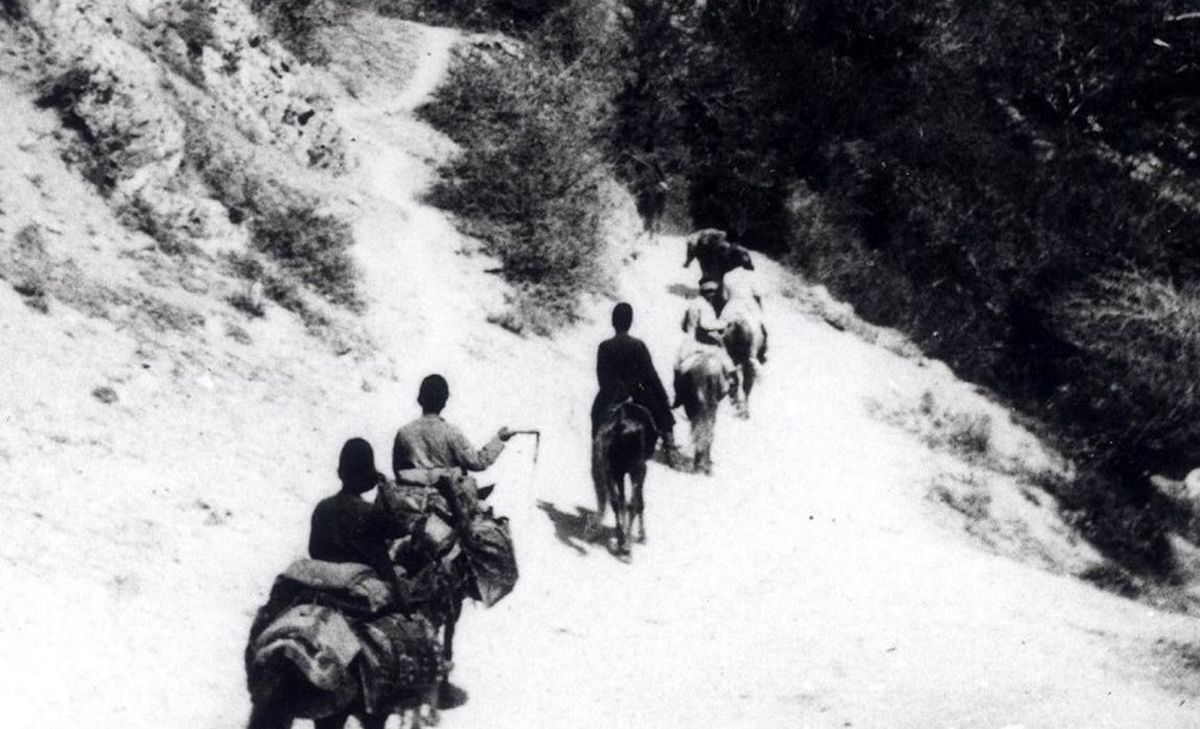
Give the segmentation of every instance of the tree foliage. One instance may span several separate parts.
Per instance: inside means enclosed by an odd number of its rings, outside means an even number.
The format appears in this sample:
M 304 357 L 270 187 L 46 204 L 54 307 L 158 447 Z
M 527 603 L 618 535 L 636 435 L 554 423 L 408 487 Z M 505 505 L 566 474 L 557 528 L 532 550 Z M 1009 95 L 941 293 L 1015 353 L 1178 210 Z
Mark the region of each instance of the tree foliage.
M 784 254 L 881 323 L 900 326 L 965 376 L 984 382 L 1067 432 L 1077 461 L 1127 497 L 1088 500 L 1096 509 L 1124 509 L 1146 471 L 1200 465 L 1200 401 L 1194 396 L 1200 335 L 1190 324 L 1200 282 L 1200 227 L 1195 188 L 1200 102 L 1200 20 L 1182 0 L 1025 0 L 1005 4 L 966 0 L 749 0 L 685 3 L 626 0 L 636 27 L 628 33 L 640 64 L 627 87 L 631 103 L 615 105 L 622 151 L 651 149 L 685 173 L 695 225 L 723 227 L 747 245 Z M 665 37 L 664 49 L 682 47 L 683 62 L 653 65 L 653 46 L 641 38 Z M 1116 530 L 1127 518 L 1093 518 Z

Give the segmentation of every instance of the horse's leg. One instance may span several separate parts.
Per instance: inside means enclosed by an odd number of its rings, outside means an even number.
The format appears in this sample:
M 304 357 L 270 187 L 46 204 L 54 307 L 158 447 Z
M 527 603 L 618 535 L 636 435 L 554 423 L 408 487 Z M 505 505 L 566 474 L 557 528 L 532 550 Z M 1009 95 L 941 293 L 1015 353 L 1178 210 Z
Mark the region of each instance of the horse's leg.
M 737 363 L 737 370 L 736 397 L 734 398 L 735 410 L 738 417 L 746 420 L 749 416 L 748 403 L 748 396 L 753 378 L 751 365 L 747 362 Z
M 749 398 L 757 377 L 757 369 L 756 365 L 753 361 L 749 361 L 743 366 L 742 385 L 743 396 L 742 398 L 741 417 L 745 418 L 749 418 Z
M 294 718 L 287 712 L 277 707 L 267 705 L 255 704 L 252 709 L 248 723 L 248 729 L 290 729 Z
M 608 495 L 609 488 L 607 484 L 605 461 L 599 444 L 594 442 L 592 456 L 592 478 L 597 504 L 596 513 L 587 519 L 585 525 L 585 538 L 589 539 L 601 531 L 605 514 L 607 509 Z
M 442 708 L 460 704 L 461 691 L 451 687 L 450 674 L 453 667 L 453 647 L 456 625 L 461 615 L 464 598 L 457 587 L 449 600 L 443 633 L 443 646 L 442 650 L 444 673 L 438 687 L 438 695 L 437 707 Z
M 455 633 L 456 624 L 461 614 L 463 599 L 462 595 L 456 592 L 450 599 L 443 634 L 443 655 L 444 663 L 449 666 L 453 660 L 453 641 Z
M 711 450 L 714 439 L 715 419 L 715 407 L 707 410 L 701 415 L 699 441 L 697 446 L 696 461 L 696 469 L 707 475 L 712 475 L 712 465 Z
M 617 540 L 616 549 L 617 555 L 625 555 L 629 553 L 629 549 L 627 541 L 628 533 L 628 508 L 625 497 L 624 480 L 624 474 L 618 471 L 608 473 L 609 498 L 615 515 Z
M 343 728 L 350 714 L 346 713 L 340 713 L 329 717 L 314 719 L 314 729 L 343 729 Z
M 646 465 L 644 460 L 633 467 L 630 474 L 632 489 L 632 501 L 630 507 L 632 514 L 630 522 L 632 539 L 639 543 L 644 543 L 646 539 L 644 520 L 644 482 L 646 474 Z
M 356 717 L 362 729 L 384 729 L 389 715 L 390 714 L 361 714 Z

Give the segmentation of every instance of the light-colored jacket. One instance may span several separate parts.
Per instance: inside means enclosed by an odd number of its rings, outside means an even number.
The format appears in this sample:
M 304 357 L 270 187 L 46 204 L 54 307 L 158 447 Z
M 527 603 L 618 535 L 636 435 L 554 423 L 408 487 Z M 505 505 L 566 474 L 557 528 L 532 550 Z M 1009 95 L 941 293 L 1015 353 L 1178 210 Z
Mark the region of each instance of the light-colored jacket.
M 439 415 L 426 414 L 400 428 L 395 438 L 393 452 L 393 470 L 399 479 L 404 471 L 419 469 L 423 471 L 442 469 L 461 469 L 467 471 L 483 471 L 494 463 L 504 448 L 504 444 L 498 437 L 494 437 L 480 449 L 473 447 L 462 432 Z

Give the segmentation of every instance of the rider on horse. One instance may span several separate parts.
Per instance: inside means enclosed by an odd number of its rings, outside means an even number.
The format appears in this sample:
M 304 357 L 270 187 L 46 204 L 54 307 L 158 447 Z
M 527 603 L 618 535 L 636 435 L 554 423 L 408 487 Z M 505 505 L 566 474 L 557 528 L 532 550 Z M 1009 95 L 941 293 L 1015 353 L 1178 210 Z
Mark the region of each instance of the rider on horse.
M 662 439 L 664 448 L 669 451 L 675 449 L 673 433 L 674 420 L 668 397 L 644 343 L 628 333 L 632 325 L 633 311 L 629 304 L 622 302 L 615 306 L 612 313 L 612 324 L 616 334 L 599 345 L 596 368 L 599 390 L 594 400 L 591 412 L 592 433 L 594 437 L 612 406 L 629 399 L 649 412 L 653 427 Z

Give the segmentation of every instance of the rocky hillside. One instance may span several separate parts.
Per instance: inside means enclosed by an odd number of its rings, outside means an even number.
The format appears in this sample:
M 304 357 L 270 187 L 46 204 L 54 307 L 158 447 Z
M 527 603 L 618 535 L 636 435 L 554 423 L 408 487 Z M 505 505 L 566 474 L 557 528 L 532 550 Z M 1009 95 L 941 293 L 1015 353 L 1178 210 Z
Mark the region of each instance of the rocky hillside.
M 0 180 L 6 205 L 0 220 L 0 237 L 19 242 L 6 251 L 0 272 L 38 311 L 64 305 L 126 325 L 182 333 L 208 325 L 221 336 L 245 338 L 242 313 L 256 319 L 277 306 L 294 313 L 306 326 L 342 347 L 351 346 L 333 322 L 358 304 L 354 267 L 344 251 L 352 239 L 344 216 L 345 199 L 328 183 L 347 170 L 346 140 L 330 106 L 335 82 L 290 54 L 241 1 L 222 2 L 38 2 L 23 5 L 20 19 L 0 24 L 0 89 L 6 108 Z M 110 265 L 116 256 L 137 262 L 127 266 Z

